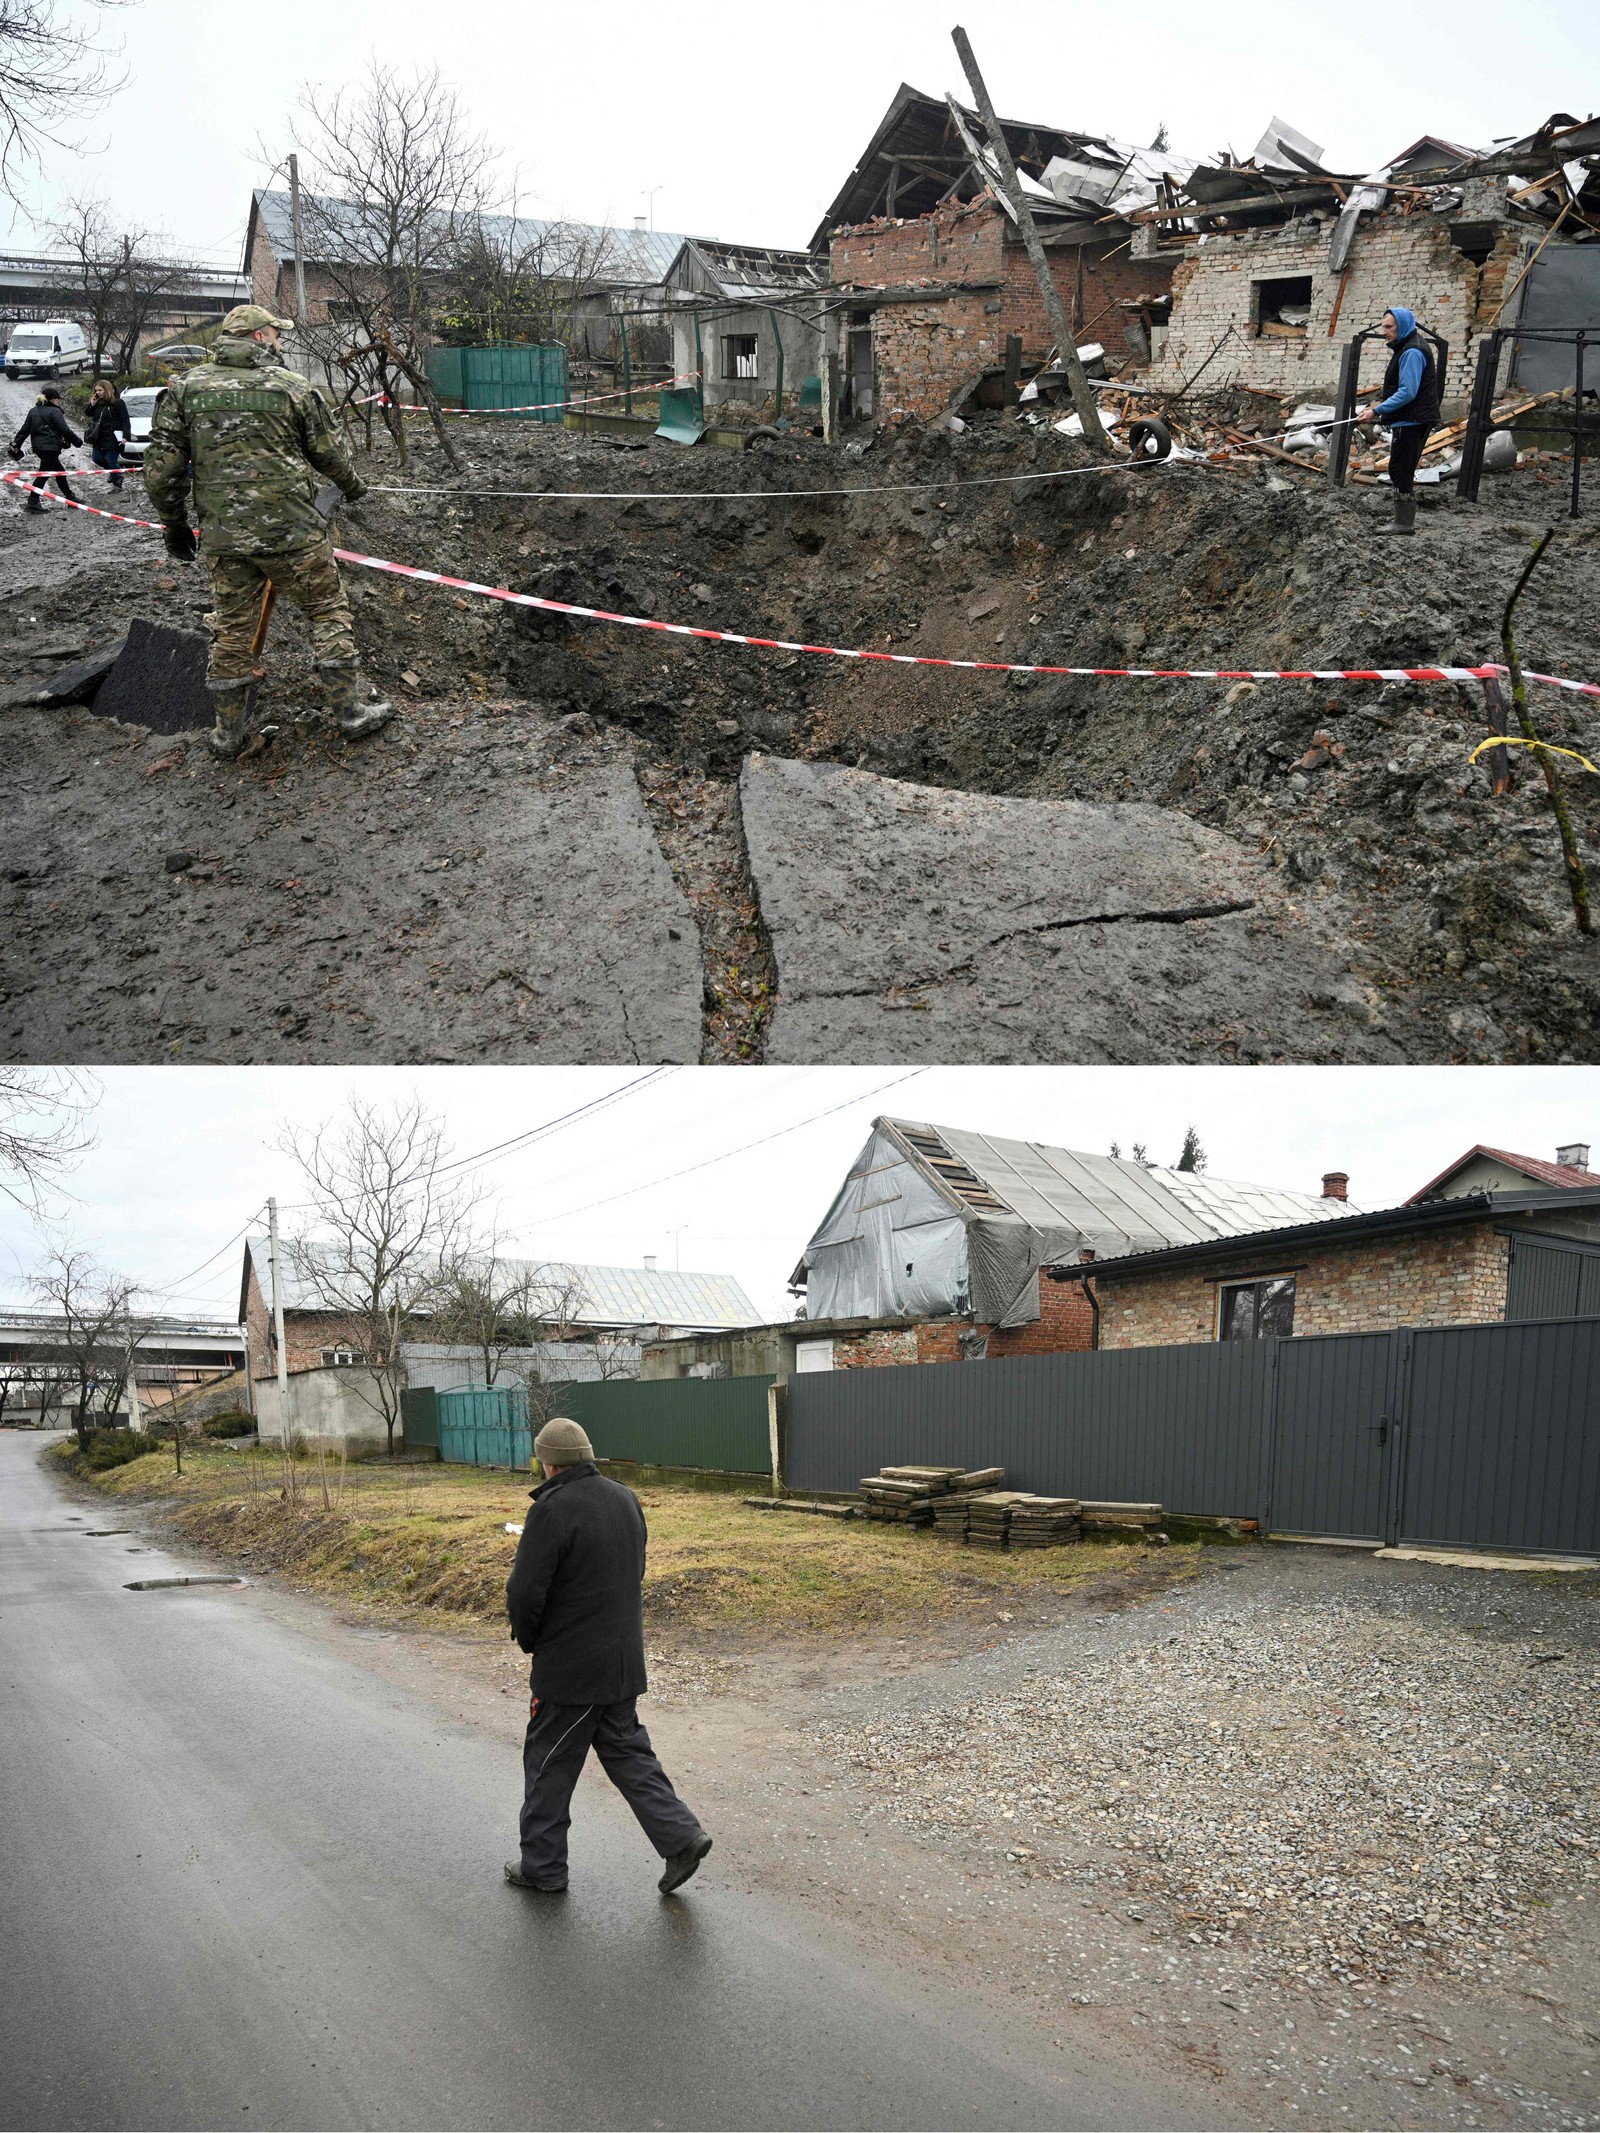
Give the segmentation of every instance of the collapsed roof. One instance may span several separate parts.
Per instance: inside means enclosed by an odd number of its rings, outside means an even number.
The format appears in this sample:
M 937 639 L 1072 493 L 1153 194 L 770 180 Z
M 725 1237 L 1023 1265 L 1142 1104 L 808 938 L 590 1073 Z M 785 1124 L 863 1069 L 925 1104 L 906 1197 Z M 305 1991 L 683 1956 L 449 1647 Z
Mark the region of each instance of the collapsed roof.
M 708 239 L 686 238 L 664 277 L 669 289 L 710 295 L 727 301 L 766 304 L 788 297 L 816 293 L 829 281 L 827 257 L 786 249 L 731 244 Z
M 1006 207 L 1005 189 L 978 115 L 952 98 L 936 98 L 902 83 L 862 156 L 827 211 L 812 240 L 812 250 L 825 251 L 831 232 L 881 216 L 919 217 L 949 198 L 972 199 L 989 192 Z M 1064 220 L 1099 222 L 1155 199 L 1162 178 L 1182 178 L 1193 167 L 1190 159 L 1041 123 L 1002 119 L 1000 124 L 1027 195 L 1044 232 Z

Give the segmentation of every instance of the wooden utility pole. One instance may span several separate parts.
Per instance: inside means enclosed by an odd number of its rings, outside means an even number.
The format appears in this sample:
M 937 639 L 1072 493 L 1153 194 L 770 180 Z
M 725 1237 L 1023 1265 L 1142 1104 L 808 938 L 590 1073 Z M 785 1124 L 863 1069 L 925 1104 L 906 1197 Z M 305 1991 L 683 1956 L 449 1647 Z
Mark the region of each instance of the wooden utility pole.
M 298 324 L 303 329 L 308 321 L 303 259 L 303 248 L 298 159 L 297 155 L 291 154 L 287 158 L 291 198 L 291 222 L 295 258 L 296 314 Z
M 1021 236 L 1036 277 L 1086 443 L 1101 453 L 1109 453 L 1111 447 L 1100 419 L 1097 401 L 1077 353 L 1075 337 L 1051 274 L 1049 263 L 1025 196 L 1015 164 L 993 106 L 966 32 L 958 26 L 951 33 L 992 148 L 996 157 Z

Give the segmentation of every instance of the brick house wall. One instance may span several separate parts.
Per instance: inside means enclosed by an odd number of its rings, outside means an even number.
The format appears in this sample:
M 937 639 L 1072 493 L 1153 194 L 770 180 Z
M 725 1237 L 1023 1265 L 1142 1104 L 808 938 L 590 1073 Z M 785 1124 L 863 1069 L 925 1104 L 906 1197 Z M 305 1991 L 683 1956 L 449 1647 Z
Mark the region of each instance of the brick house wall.
M 961 387 L 983 370 L 1002 364 L 1008 335 L 1020 337 L 1024 363 L 1042 363 L 1055 344 L 1031 265 L 1002 210 L 988 200 L 965 204 L 953 201 L 923 217 L 901 220 L 880 219 L 835 233 L 829 246 L 833 290 L 981 284 L 925 303 L 899 302 L 878 307 L 872 314 L 878 410 L 884 420 L 931 419 L 944 411 Z M 1083 339 L 1099 339 L 1114 360 L 1132 354 L 1118 302 L 1166 294 L 1173 269 L 1166 260 L 1134 259 L 1125 247 L 1054 246 L 1049 254 L 1060 294 Z
M 1242 383 L 1305 400 L 1334 400 L 1343 345 L 1356 331 L 1378 324 L 1386 307 L 1400 302 L 1450 345 L 1443 393 L 1454 397 L 1468 394 L 1476 355 L 1474 340 L 1490 321 L 1538 237 L 1508 225 L 1496 238 L 1492 255 L 1480 268 L 1451 242 L 1447 217 L 1421 214 L 1381 216 L 1357 229 L 1343 282 L 1327 268 L 1333 218 L 1309 216 L 1288 227 L 1243 232 L 1190 245 L 1171 272 L 1172 308 L 1165 348 L 1144 376 L 1154 386 L 1175 387 L 1211 355 L 1220 335 L 1235 331 L 1207 366 L 1208 384 Z M 1310 316 L 1303 337 L 1257 336 L 1253 285 L 1261 281 L 1306 277 L 1312 282 Z M 1377 336 L 1363 347 L 1362 388 L 1380 385 L 1388 355 Z
M 285 1343 L 290 1372 L 322 1367 L 324 1349 L 344 1345 L 360 1350 L 361 1343 L 351 1326 L 333 1315 L 285 1309 L 284 1320 Z M 250 1371 L 254 1381 L 277 1377 L 277 1360 L 272 1338 L 272 1321 L 252 1258 L 245 1313 L 249 1339 Z
M 1102 1349 L 1205 1342 L 1216 1339 L 1219 1288 L 1228 1281 L 1293 1272 L 1296 1280 L 1294 1334 L 1307 1335 L 1503 1321 L 1505 1315 L 1510 1240 L 1486 1221 L 1390 1239 L 1286 1250 L 1279 1259 L 1259 1248 L 1235 1261 L 1154 1269 L 1148 1274 L 1104 1274 L 1098 1278 Z
M 963 1337 L 987 1336 L 987 1358 L 992 1360 L 1019 1355 L 1087 1351 L 1092 1347 L 1093 1313 L 1080 1284 L 1054 1282 L 1042 1275 L 1039 1282 L 1041 1315 L 1038 1322 L 1013 1329 L 999 1329 L 970 1320 L 951 1318 L 834 1336 L 834 1368 L 878 1367 L 964 1360 Z
M 253 301 L 281 317 L 294 317 L 296 293 L 292 257 L 280 263 L 264 225 L 258 222 L 248 261 Z M 340 294 L 331 276 L 308 259 L 305 270 L 308 325 L 327 322 L 330 303 Z

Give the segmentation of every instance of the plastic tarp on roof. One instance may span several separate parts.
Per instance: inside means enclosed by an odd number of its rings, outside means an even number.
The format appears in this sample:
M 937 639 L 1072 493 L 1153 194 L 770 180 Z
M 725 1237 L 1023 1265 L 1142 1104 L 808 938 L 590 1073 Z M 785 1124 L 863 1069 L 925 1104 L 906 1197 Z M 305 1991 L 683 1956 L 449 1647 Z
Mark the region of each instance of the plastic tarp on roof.
M 851 1169 L 844 1185 L 806 1249 L 806 1310 L 809 1319 L 927 1317 L 965 1314 L 969 1308 L 966 1217 L 879 1124 Z
M 883 1119 L 805 1253 L 808 1317 L 971 1315 L 980 1323 L 1016 1326 L 1038 1320 L 1038 1272 L 1043 1265 L 1075 1263 L 1084 1248 L 1107 1258 L 1358 1213 L 1351 1203 L 954 1129 Z M 1005 1205 L 1006 1212 L 960 1207 L 900 1136 L 932 1134 Z

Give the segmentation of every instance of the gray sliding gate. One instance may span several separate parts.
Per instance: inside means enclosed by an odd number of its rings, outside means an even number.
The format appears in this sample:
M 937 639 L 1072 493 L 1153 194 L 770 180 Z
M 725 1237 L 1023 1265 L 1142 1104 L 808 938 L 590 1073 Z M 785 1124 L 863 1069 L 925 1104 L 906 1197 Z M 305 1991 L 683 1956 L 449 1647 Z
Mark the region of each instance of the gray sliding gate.
M 1255 1518 L 1263 1530 L 1337 1538 L 1600 1554 L 1600 1318 L 1166 1347 L 796 1375 L 788 1384 L 786 1478 L 791 1489 L 844 1493 L 882 1464 L 915 1461 L 1005 1466 L 1011 1485 L 1090 1498 L 1159 1501 L 1175 1513 Z

